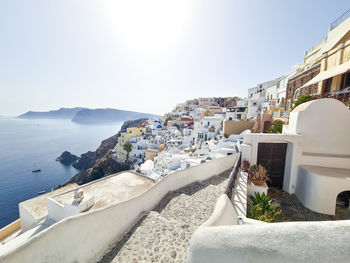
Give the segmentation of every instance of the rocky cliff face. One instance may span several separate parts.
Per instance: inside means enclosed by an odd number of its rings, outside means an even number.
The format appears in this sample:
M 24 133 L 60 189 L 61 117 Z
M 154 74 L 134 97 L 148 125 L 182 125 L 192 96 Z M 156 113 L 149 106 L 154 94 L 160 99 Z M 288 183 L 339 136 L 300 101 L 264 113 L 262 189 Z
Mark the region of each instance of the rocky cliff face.
M 65 151 L 61 154 L 62 155 L 55 160 L 62 162 L 61 163 L 65 165 L 70 165 L 76 162 L 76 161 L 80 158 L 75 155 L 70 153 L 71 152 Z
M 72 166 L 79 170 L 85 170 L 91 168 L 95 164 L 97 160 L 104 157 L 108 152 L 110 150 L 114 148 L 117 142 L 119 135 L 118 137 L 119 132 L 118 134 L 112 136 L 102 141 L 100 145 L 97 150 L 92 152 L 90 151 L 86 153 L 82 154 L 78 162 L 77 162 Z
M 99 179 L 105 176 L 130 169 L 129 165 L 125 163 L 120 163 L 116 161 L 110 156 L 106 156 L 102 158 L 98 160 L 97 160 L 93 167 L 86 170 L 82 170 L 68 181 L 67 183 L 76 183 L 79 185 L 85 184 L 92 181 Z
M 112 136 L 107 139 L 103 140 L 97 150 L 92 152 L 90 151 L 81 155 L 80 159 L 75 163 L 73 165 L 75 168 L 80 170 L 80 172 L 70 179 L 67 183 L 76 183 L 80 185 L 103 177 L 111 174 L 130 169 L 129 165 L 125 163 L 120 163 L 114 160 L 110 151 L 115 147 L 122 130 L 131 127 L 139 126 L 148 119 L 141 119 L 129 121 L 125 121 L 122 126 L 120 131 L 115 135 Z

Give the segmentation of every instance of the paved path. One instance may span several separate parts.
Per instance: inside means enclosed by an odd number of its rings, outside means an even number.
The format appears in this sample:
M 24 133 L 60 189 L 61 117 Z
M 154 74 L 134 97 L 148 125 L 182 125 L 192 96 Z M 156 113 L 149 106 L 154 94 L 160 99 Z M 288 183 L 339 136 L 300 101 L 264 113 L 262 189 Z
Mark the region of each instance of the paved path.
M 149 213 L 145 213 L 134 227 L 124 235 L 122 239 L 114 245 L 110 252 L 104 256 L 100 262 L 104 263 L 107 262 L 186 262 L 187 249 L 192 235 L 198 226 L 208 219 L 212 213 L 218 198 L 225 190 L 231 169 L 221 174 L 199 183 L 194 183 L 176 191 L 172 192 L 165 196 L 155 209 Z

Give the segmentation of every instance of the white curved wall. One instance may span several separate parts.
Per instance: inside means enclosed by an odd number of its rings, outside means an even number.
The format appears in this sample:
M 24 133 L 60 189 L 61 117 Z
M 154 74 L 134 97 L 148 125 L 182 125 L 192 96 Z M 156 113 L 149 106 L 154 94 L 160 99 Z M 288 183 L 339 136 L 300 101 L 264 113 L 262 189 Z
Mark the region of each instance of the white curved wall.
M 334 262 L 341 263 L 349 262 L 350 254 L 350 246 L 349 242 L 350 238 L 350 220 L 343 221 L 301 222 L 277 223 L 258 225 L 242 225 L 230 226 L 202 227 L 197 230 L 191 239 L 187 262 L 192 263 L 210 263 L 214 262 L 229 263 L 235 262 L 284 263 L 300 262 L 311 263 L 325 263 Z
M 345 155 L 350 155 L 350 142 L 349 138 L 350 122 L 350 111 L 343 103 L 337 100 L 328 98 L 315 100 L 301 104 L 290 113 L 290 119 L 288 127 L 283 131 L 289 134 L 303 134 L 303 152 L 308 153 L 328 154 Z
M 303 165 L 300 165 L 298 171 L 298 185 L 296 189 L 296 194 L 301 203 L 306 207 L 316 212 L 324 214 L 335 215 L 336 209 L 336 201 L 338 194 L 344 191 L 350 191 L 350 181 L 346 177 L 350 178 L 350 170 L 343 169 L 327 168 Z
M 238 155 L 232 155 L 227 157 L 218 159 L 190 168 L 171 174 L 141 194 L 129 200 L 103 208 L 64 219 L 55 224 L 29 239 L 25 244 L 16 247 L 13 240 L 6 244 L 0 247 L 0 261 L 11 262 L 22 262 L 24 258 L 28 262 L 95 262 L 97 258 L 105 253 L 111 243 L 122 236 L 124 232 L 134 224 L 142 212 L 152 210 L 169 191 L 173 191 L 197 181 L 201 181 L 223 172 L 229 169 L 233 166 Z
M 213 212 L 209 219 L 202 224 L 201 226 L 211 226 L 228 225 L 232 225 L 237 224 L 237 220 L 236 220 L 238 215 L 236 211 L 234 209 L 232 205 L 230 200 L 226 194 L 222 194 L 218 199 Z

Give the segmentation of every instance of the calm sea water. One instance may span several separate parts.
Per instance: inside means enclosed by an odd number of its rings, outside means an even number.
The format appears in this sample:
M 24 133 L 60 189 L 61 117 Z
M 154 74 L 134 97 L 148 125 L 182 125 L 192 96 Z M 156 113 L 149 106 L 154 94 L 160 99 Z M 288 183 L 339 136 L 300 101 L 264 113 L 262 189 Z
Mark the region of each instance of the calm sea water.
M 18 203 L 33 197 L 38 196 L 38 192 L 43 191 L 47 192 L 65 182 L 78 172 L 72 166 L 65 166 L 55 160 L 63 151 L 67 150 L 79 156 L 89 150 L 94 151 L 99 146 L 101 141 L 117 133 L 120 128 L 122 123 L 118 123 L 111 125 L 82 125 L 76 124 L 68 120 L 30 120 L 10 118 L 0 118 L 0 228 L 19 218 L 18 207 Z M 32 169 L 41 169 L 42 173 L 32 173 Z

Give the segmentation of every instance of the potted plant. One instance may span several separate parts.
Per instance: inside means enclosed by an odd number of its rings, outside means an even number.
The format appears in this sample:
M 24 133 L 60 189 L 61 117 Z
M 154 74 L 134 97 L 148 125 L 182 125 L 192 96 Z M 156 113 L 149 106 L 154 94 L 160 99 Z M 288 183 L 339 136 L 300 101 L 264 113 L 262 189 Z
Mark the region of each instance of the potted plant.
M 242 168 L 244 172 L 248 172 L 248 171 L 250 167 L 250 162 L 246 160 L 243 160 L 242 167 Z
M 271 181 L 268 175 L 267 176 L 267 172 L 266 168 L 261 165 L 252 165 L 249 170 L 249 177 L 253 184 L 256 185 L 260 186 L 264 184 L 267 181 Z

